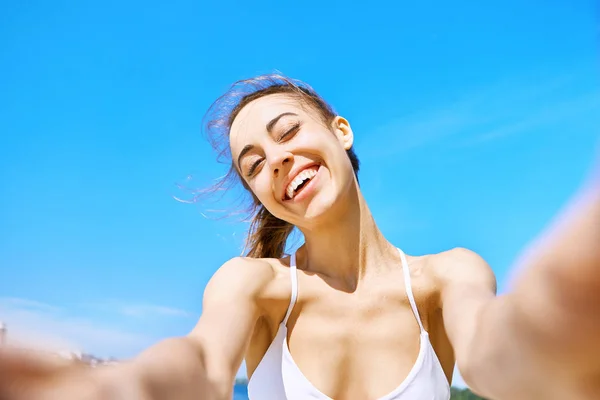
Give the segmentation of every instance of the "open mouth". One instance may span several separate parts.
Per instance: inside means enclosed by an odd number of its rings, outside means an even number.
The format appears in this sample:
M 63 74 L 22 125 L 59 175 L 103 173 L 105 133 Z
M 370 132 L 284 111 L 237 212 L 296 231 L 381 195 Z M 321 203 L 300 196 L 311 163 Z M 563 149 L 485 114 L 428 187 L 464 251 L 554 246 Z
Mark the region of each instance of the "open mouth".
M 301 192 L 317 174 L 320 165 L 315 165 L 305 169 L 298 174 L 289 184 L 286 189 L 285 196 L 285 200 L 291 200 Z

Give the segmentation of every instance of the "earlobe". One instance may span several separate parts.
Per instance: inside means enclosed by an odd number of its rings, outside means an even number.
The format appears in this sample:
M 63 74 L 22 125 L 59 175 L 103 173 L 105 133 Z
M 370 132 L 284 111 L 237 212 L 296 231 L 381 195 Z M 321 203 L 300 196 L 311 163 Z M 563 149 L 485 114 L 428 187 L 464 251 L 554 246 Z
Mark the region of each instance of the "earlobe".
M 335 130 L 336 130 L 338 137 L 342 143 L 345 150 L 351 150 L 353 143 L 353 132 L 348 121 L 344 117 L 337 116 L 334 121 Z
M 345 136 L 344 146 L 345 150 L 349 150 L 352 148 L 353 144 L 353 134 L 351 130 L 350 130 L 348 135 Z

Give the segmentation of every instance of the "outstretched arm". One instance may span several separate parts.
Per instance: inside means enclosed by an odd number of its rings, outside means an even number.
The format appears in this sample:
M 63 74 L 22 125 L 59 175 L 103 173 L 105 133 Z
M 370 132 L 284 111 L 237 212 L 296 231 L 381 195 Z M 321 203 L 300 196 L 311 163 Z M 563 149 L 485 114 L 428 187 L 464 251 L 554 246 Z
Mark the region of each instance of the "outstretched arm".
M 600 184 L 594 181 L 528 253 L 523 262 L 512 292 L 495 298 L 491 270 L 479 256 L 467 251 L 457 252 L 440 271 L 444 281 L 442 295 L 444 320 L 449 337 L 455 349 L 458 367 L 469 386 L 482 395 L 492 399 L 569 398 L 595 398 L 600 396 L 600 260 Z
M 162 399 L 177 400 L 197 399 L 216 400 L 231 399 L 233 383 L 259 314 L 257 300 L 272 278 L 273 272 L 269 265 L 258 260 L 233 259 L 222 266 L 212 278 L 205 290 L 202 315 L 193 331 L 185 337 L 167 339 L 148 349 L 132 360 L 116 366 L 89 369 L 52 361 L 43 362 L 35 357 L 27 359 L 18 355 L 0 352 L 0 399 L 55 399 L 76 398 L 93 400 L 110 398 L 123 399 L 158 400 Z
M 265 286 L 271 281 L 272 269 L 269 265 L 258 260 L 234 259 L 222 266 L 212 278 L 205 290 L 202 315 L 193 331 L 185 337 L 167 340 L 141 354 L 131 365 L 135 375 L 141 377 L 144 387 L 150 391 L 152 399 L 176 399 L 179 392 L 182 399 L 193 398 L 197 399 L 199 394 L 206 396 L 207 392 L 196 385 L 201 375 L 209 392 L 214 394 L 214 399 L 230 399 L 235 376 L 240 366 L 256 321 L 259 316 L 257 300 Z

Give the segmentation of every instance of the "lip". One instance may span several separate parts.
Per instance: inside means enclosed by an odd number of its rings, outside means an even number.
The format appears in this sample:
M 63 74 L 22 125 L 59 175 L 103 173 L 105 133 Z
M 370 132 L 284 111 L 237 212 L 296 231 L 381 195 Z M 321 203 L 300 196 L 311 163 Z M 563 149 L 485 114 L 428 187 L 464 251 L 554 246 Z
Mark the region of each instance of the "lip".
M 286 190 L 290 183 L 303 171 L 309 168 L 316 166 L 320 166 L 321 164 L 317 162 L 314 162 L 293 170 L 291 171 L 282 188 L 282 192 L 281 197 L 282 201 L 288 201 L 291 199 L 286 199 Z

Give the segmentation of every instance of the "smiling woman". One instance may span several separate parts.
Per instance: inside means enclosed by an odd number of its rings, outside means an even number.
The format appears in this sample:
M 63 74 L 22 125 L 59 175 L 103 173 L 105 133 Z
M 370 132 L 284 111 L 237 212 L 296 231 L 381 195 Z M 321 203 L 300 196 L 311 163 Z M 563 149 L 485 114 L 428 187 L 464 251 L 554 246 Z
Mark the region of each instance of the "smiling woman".
M 268 75 L 238 82 L 212 106 L 207 115 L 207 133 L 216 150 L 230 163 L 230 171 L 220 185 L 239 181 L 252 197 L 252 222 L 247 241 L 247 256 L 233 258 L 220 267 L 211 279 L 204 292 L 203 313 L 193 330 L 186 337 L 168 339 L 148 349 L 129 363 L 96 371 L 57 367 L 0 351 L 0 399 L 114 398 L 231 400 L 234 378 L 244 359 L 249 379 L 248 390 L 250 400 L 359 399 L 400 400 L 449 400 L 453 369 L 456 363 L 467 385 L 489 399 L 594 399 L 600 397 L 600 273 L 600 185 L 596 181 L 580 196 L 576 206 L 528 260 L 512 291 L 497 298 L 494 273 L 483 259 L 472 251 L 458 247 L 436 254 L 410 256 L 388 241 L 379 230 L 358 184 L 359 161 L 353 150 L 354 133 L 347 119 L 339 115 L 307 85 L 284 77 Z M 305 243 L 291 255 L 284 254 L 286 241 L 294 226 L 302 232 Z
M 448 353 L 446 334 L 440 330 L 433 343 L 444 356 L 442 366 L 422 323 L 411 285 L 407 258 L 384 239 L 376 227 L 358 186 L 359 161 L 353 149 L 353 132 L 348 121 L 339 115 L 308 85 L 280 76 L 265 76 L 239 82 L 212 106 L 207 127 L 213 143 L 227 143 L 219 152 L 228 154 L 231 165 L 227 178 L 237 178 L 252 196 L 254 209 L 252 226 L 248 238 L 248 256 L 262 260 L 277 276 L 264 282 L 277 293 L 263 306 L 266 310 L 253 330 L 246 357 L 250 399 L 305 398 L 310 395 L 329 400 L 328 392 L 337 397 L 375 397 L 389 400 L 422 397 L 443 400 L 449 398 L 449 379 L 454 361 Z M 377 318 L 377 307 L 365 306 L 376 298 L 370 296 L 348 311 L 354 318 L 339 318 L 346 308 L 361 297 L 359 293 L 373 290 L 390 299 L 379 304 L 391 310 Z M 304 233 L 306 245 L 290 257 L 284 257 L 285 241 L 294 226 Z M 396 361 L 389 360 L 388 373 L 363 370 L 358 360 L 385 361 L 384 352 L 396 351 Z M 352 325 L 361 322 L 379 327 L 359 338 L 360 347 L 351 343 Z M 426 303 L 435 295 L 431 282 L 426 282 L 426 287 L 418 293 L 419 302 Z M 313 365 L 317 352 L 329 354 L 330 361 L 319 367 Z M 413 347 L 397 342 L 393 337 L 400 332 L 401 336 L 412 337 Z M 293 319 L 294 332 L 302 332 L 315 323 L 309 334 L 292 336 L 288 327 Z M 315 322 L 328 312 L 336 316 L 329 323 Z M 385 276 L 395 282 L 387 287 L 375 284 Z M 346 358 L 358 372 L 346 371 L 341 362 Z M 298 314 L 293 311 L 312 306 L 315 311 Z M 360 279 L 363 272 L 374 273 L 375 279 Z M 335 332 L 334 324 L 347 325 L 341 332 Z M 340 372 L 353 378 L 340 383 Z M 434 309 L 420 310 L 426 315 L 433 315 Z M 288 306 L 283 317 L 281 303 Z M 379 348 L 379 339 L 389 344 Z M 336 256 L 334 248 L 346 254 Z M 354 383 L 363 375 L 363 384 Z M 299 286 L 305 294 L 299 298 Z M 297 347 L 300 355 L 290 352 Z M 326 335 L 326 341 L 316 338 Z

